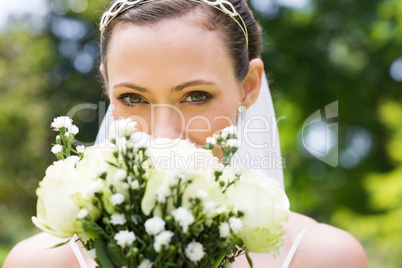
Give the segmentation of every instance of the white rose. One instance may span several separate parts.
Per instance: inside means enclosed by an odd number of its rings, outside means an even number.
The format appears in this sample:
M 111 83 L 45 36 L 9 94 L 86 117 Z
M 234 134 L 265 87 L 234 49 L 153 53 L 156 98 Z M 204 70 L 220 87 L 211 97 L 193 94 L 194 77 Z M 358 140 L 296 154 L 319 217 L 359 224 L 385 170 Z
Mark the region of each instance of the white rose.
M 238 235 L 243 241 L 247 249 L 253 252 L 266 253 L 270 253 L 279 258 L 279 249 L 282 245 L 283 241 L 282 235 L 284 232 L 280 223 L 287 220 L 289 213 L 289 201 L 284 191 L 279 186 L 276 180 L 268 177 L 264 173 L 250 170 L 243 173 L 239 181 L 238 181 L 226 191 L 228 202 L 234 205 L 236 209 L 244 213 L 244 217 L 241 218 L 242 224 L 242 228 Z
M 81 209 L 77 215 L 77 218 L 80 219 L 84 219 L 89 213 L 89 212 L 86 208 L 82 208 L 84 209 Z
M 206 203 L 210 201 L 214 201 L 214 203 L 218 205 L 220 204 L 224 204 L 224 196 L 221 191 L 218 183 L 215 182 L 214 176 L 212 176 L 212 172 L 208 172 L 204 175 L 200 174 L 194 174 L 190 177 L 192 181 L 187 187 L 183 195 L 183 207 L 189 208 L 191 204 L 190 205 L 189 199 L 198 197 Z
M 75 204 L 71 197 L 77 190 L 88 182 L 85 178 L 81 178 L 79 173 L 75 167 L 76 163 L 73 159 L 68 158 L 66 159 L 55 162 L 47 168 L 45 178 L 40 182 L 39 187 L 36 192 L 38 197 L 37 208 L 37 216 L 32 218 L 33 223 L 39 228 L 55 236 L 65 238 L 70 237 L 76 233 L 82 232 L 82 229 L 77 229 L 74 224 L 81 208 Z
M 115 181 L 121 181 L 127 177 L 127 171 L 124 169 L 118 169 L 115 173 L 113 178 L 114 178 Z
M 89 178 L 94 179 L 103 173 L 107 171 L 112 169 L 110 165 L 106 162 L 110 162 L 114 161 L 113 153 L 112 149 L 107 148 L 103 148 L 96 146 L 91 146 L 93 147 L 88 147 L 84 149 L 84 158 L 80 162 L 78 169 L 81 174 L 86 177 L 91 177 Z

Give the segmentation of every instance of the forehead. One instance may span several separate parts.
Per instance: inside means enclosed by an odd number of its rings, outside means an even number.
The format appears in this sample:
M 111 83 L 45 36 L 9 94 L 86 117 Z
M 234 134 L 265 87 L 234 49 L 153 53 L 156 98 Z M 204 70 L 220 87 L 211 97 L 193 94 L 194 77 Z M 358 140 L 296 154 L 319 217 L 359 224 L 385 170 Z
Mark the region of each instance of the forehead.
M 155 77 L 168 76 L 191 76 L 195 74 L 207 74 L 210 76 L 226 76 L 234 72 L 232 64 L 225 45 L 218 32 L 209 30 L 204 27 L 197 25 L 196 21 L 187 18 L 165 20 L 151 25 L 138 25 L 128 22 L 124 22 L 116 25 L 114 29 L 108 46 L 107 59 L 107 64 L 108 74 L 119 77 L 126 76 L 137 76 L 141 74 Z M 113 80 L 114 76 L 109 78 Z

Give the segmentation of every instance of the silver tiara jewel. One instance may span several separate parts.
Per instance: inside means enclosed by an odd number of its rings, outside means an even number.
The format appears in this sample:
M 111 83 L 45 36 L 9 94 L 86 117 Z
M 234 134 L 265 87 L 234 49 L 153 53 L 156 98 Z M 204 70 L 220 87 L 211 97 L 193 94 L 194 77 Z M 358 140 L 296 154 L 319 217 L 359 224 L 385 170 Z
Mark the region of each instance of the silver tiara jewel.
M 103 33 L 108 24 L 117 16 L 123 12 L 133 7 L 141 5 L 149 2 L 153 2 L 158 0 L 117 0 L 102 16 L 100 24 L 101 38 L 101 44 L 102 40 Z M 243 32 L 245 36 L 246 42 L 248 48 L 248 33 L 246 25 L 244 21 L 233 5 L 233 4 L 226 0 L 186 0 L 193 2 L 204 3 L 208 5 L 221 11 L 229 16 L 239 25 Z

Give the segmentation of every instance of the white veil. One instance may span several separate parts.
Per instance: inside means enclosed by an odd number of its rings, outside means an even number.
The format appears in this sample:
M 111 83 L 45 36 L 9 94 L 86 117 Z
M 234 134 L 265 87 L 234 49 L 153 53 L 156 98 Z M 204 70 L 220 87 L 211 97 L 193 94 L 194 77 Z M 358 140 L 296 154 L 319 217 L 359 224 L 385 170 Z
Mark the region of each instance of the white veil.
M 262 171 L 278 181 L 284 189 L 283 168 L 284 163 L 281 156 L 278 131 L 274 109 L 268 83 L 265 75 L 263 75 L 261 87 L 257 101 L 244 113 L 238 116 L 237 125 L 240 143 L 239 149 L 232 159 L 231 164 L 236 167 L 250 169 L 254 169 Z M 113 120 L 112 110 L 110 105 L 103 120 L 96 139 L 95 144 L 103 142 L 108 135 L 109 127 Z

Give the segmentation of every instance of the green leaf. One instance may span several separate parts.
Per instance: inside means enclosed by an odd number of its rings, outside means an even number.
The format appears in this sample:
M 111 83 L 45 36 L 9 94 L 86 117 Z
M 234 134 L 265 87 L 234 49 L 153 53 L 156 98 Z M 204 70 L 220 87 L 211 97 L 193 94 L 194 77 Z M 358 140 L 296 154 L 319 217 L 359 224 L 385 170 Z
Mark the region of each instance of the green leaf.
M 250 266 L 250 268 L 253 268 L 253 263 L 251 257 L 250 258 L 249 253 L 246 249 L 245 253 L 247 260 Z
M 103 268 L 117 268 L 111 261 L 109 258 L 105 241 L 98 239 L 94 241 L 94 242 L 97 255 L 98 264 Z
M 68 241 L 69 243 L 72 238 L 71 238 L 66 241 L 58 244 L 52 247 L 51 248 L 51 249 L 59 247 L 64 245 L 68 243 Z
M 108 255 L 109 255 L 112 262 L 118 267 L 128 266 L 127 265 L 127 263 L 123 261 L 127 258 L 126 257 L 125 255 L 121 250 L 121 249 L 117 244 L 113 243 L 109 243 L 107 246 Z

